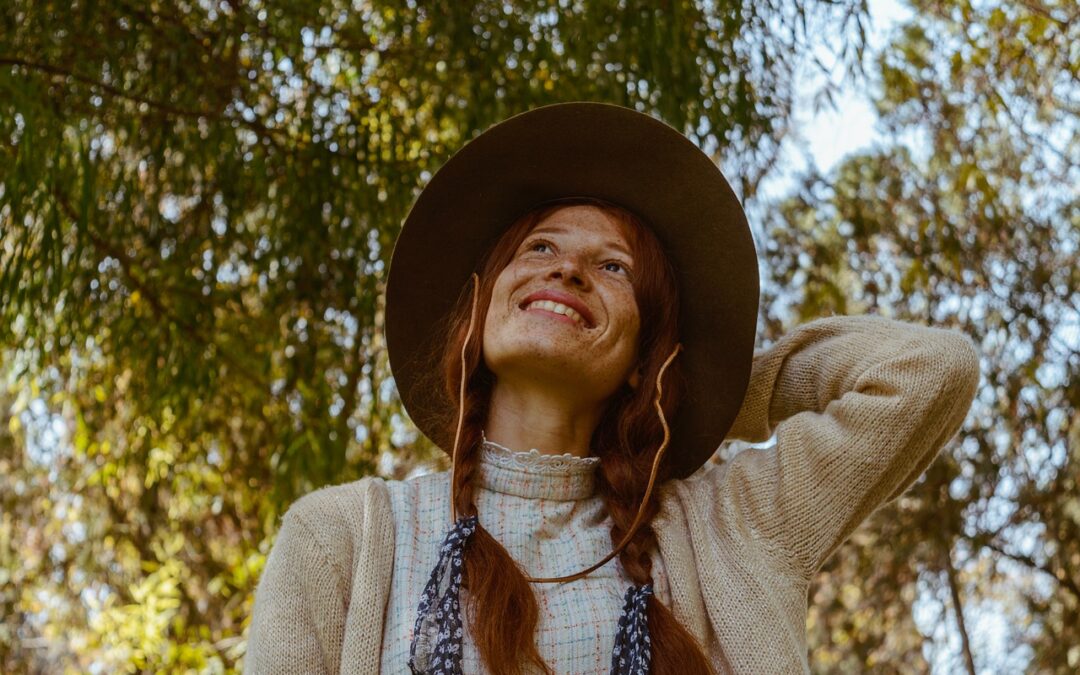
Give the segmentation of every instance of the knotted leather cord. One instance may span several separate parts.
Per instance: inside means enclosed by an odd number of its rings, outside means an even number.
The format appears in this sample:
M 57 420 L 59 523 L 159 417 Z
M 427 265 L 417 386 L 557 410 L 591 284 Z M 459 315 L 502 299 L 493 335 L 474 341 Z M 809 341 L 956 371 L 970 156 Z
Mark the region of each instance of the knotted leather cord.
M 456 509 L 456 494 L 457 490 L 456 469 L 458 451 L 463 424 L 465 392 L 467 375 L 466 371 L 467 367 L 466 351 L 474 330 L 475 324 L 479 291 L 479 276 L 474 272 L 471 276 L 473 287 L 472 300 L 469 324 L 461 352 L 461 373 L 459 387 L 459 398 L 457 424 L 451 459 L 451 522 L 456 522 L 457 518 Z
M 557 577 L 533 577 L 525 575 L 526 580 L 531 583 L 557 583 L 574 581 L 584 577 L 598 569 L 618 555 L 630 541 L 641 524 L 648 501 L 651 496 L 662 457 L 670 441 L 670 430 L 661 404 L 662 394 L 662 377 L 670 364 L 682 349 L 682 344 L 678 343 L 666 359 L 658 372 L 656 380 L 656 396 L 654 402 L 663 430 L 663 440 L 654 458 L 646 491 L 633 522 L 620 542 L 610 553 L 593 565 L 574 574 Z M 471 277 L 473 283 L 472 304 L 469 324 L 461 352 L 461 373 L 459 387 L 459 395 L 457 425 L 451 459 L 451 522 L 456 522 L 456 466 L 461 433 L 463 426 L 467 360 L 466 351 L 474 330 L 475 324 L 479 291 L 479 276 L 474 272 Z

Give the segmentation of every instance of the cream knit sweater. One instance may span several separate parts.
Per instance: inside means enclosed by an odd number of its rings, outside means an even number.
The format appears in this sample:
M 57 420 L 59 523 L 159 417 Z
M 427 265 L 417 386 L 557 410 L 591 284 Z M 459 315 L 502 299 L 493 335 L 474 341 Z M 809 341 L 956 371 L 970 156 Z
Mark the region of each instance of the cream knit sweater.
M 964 334 L 870 316 L 821 318 L 795 329 L 768 349 L 756 350 L 747 397 L 727 438 L 761 442 L 776 434 L 775 447 L 745 450 L 723 465 L 710 464 L 687 479 L 667 482 L 660 489 L 661 510 L 654 521 L 675 615 L 705 646 L 719 673 L 809 673 L 805 632 L 808 583 L 827 558 L 876 508 L 900 495 L 925 469 L 961 425 L 974 396 L 979 377 L 978 352 Z M 383 622 L 392 575 L 395 530 L 387 485 L 380 478 L 321 489 L 297 501 L 287 512 L 257 590 L 245 661 L 245 673 L 378 673 Z

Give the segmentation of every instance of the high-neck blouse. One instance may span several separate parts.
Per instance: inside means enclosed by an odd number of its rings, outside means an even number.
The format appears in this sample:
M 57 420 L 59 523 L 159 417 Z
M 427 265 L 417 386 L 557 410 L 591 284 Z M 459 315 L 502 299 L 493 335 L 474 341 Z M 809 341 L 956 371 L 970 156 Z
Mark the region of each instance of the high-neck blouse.
M 488 441 L 482 446 L 476 504 L 480 523 L 511 555 L 530 577 L 553 577 L 571 574 L 595 563 L 612 550 L 610 515 L 594 487 L 599 458 L 541 454 L 536 450 L 516 452 Z M 439 549 L 451 525 L 448 471 L 388 484 L 395 527 L 395 553 L 389 601 L 384 626 L 380 672 L 408 672 L 409 650 L 421 595 L 438 557 Z M 536 639 L 539 652 L 556 673 L 607 673 L 627 587 L 633 585 L 617 557 L 586 577 L 569 583 L 531 584 L 539 605 L 539 622 Z M 652 572 L 657 599 L 670 605 L 670 592 L 662 560 L 654 549 Z M 467 628 L 463 643 L 463 673 L 486 673 Z

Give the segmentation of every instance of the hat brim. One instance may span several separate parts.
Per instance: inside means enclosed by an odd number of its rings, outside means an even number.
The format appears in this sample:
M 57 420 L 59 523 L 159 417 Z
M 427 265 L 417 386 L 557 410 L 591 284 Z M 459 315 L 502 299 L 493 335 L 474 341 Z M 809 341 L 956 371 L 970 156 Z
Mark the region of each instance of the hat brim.
M 647 115 L 617 105 L 583 102 L 550 105 L 524 112 L 495 125 L 466 144 L 439 169 L 420 194 L 404 222 L 394 250 L 388 275 L 385 329 L 391 369 L 404 406 L 418 429 L 446 451 L 450 451 L 441 426 L 449 416 L 432 390 L 428 358 L 431 337 L 452 308 L 482 255 L 516 218 L 543 202 L 573 196 L 591 196 L 622 205 L 649 222 L 677 272 L 681 309 L 679 326 L 686 391 L 672 423 L 671 445 L 666 454 L 675 478 L 687 477 L 705 463 L 723 441 L 741 405 L 750 376 L 760 287 L 754 244 L 742 206 L 718 168 L 696 145 L 672 127 Z

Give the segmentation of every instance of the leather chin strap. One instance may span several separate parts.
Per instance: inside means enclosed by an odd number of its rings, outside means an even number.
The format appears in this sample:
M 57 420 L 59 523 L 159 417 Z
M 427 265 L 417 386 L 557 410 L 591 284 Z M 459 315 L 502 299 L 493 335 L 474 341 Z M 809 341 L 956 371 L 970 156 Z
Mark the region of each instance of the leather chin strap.
M 583 578 L 604 565 L 618 555 L 626 547 L 642 524 L 646 507 L 654 489 L 660 463 L 670 441 L 670 430 L 661 405 L 662 395 L 662 380 L 664 373 L 682 348 L 682 344 L 676 344 L 657 374 L 654 405 L 663 429 L 663 440 L 655 455 L 651 469 L 649 481 L 635 518 L 620 542 L 612 551 L 595 564 L 574 574 L 557 577 L 525 577 L 530 583 L 558 583 L 574 581 Z M 473 285 L 472 304 L 469 327 L 462 348 L 457 425 L 451 459 L 451 513 L 452 521 L 456 522 L 456 471 L 458 451 L 463 424 L 467 361 L 466 352 L 474 331 L 479 291 L 479 279 L 477 273 L 472 274 Z
M 461 368 L 459 387 L 459 397 L 457 421 L 455 436 L 451 458 L 451 521 L 455 523 L 457 519 L 456 508 L 456 494 L 457 490 L 456 473 L 458 451 L 463 424 L 465 395 L 467 374 L 467 365 L 466 352 L 475 327 L 479 289 L 479 276 L 474 272 L 471 276 L 473 288 L 470 320 L 465 339 L 462 346 L 460 362 Z

